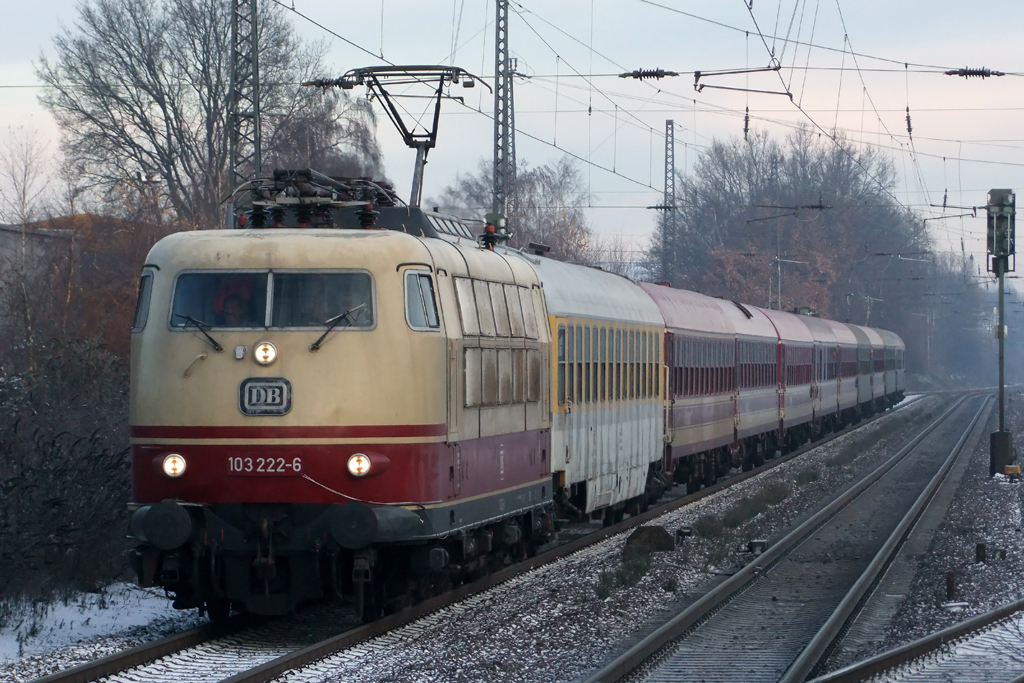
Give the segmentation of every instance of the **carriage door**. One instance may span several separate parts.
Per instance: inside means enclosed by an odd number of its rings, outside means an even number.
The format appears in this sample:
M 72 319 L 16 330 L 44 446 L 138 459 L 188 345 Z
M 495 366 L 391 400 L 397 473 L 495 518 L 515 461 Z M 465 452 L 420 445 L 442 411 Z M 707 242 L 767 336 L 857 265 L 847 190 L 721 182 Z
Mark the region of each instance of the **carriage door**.
M 842 384 L 842 351 L 838 346 L 831 349 L 832 366 L 831 366 L 834 377 L 836 393 L 836 400 L 835 411 L 837 415 L 841 409 L 842 392 L 841 394 Z
M 810 391 L 812 398 L 812 419 L 815 419 L 821 409 L 820 381 L 824 366 L 823 357 L 823 348 L 815 344 L 811 349 L 812 357 L 811 388 Z
M 565 457 L 566 469 L 570 469 L 570 462 L 575 470 L 579 459 L 574 457 L 575 425 L 574 409 L 577 399 L 575 388 L 576 381 L 575 326 L 569 323 L 566 327 L 567 331 L 566 344 L 566 366 L 567 370 L 566 381 L 566 407 L 564 429 L 564 435 L 566 447 Z

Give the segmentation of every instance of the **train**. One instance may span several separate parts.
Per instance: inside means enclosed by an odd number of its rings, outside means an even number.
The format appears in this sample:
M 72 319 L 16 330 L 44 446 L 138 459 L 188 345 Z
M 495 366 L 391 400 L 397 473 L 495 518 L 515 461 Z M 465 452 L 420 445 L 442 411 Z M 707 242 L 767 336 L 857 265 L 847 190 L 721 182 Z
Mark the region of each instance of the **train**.
M 390 189 L 368 181 L 331 178 L 307 171 L 279 171 L 252 191 L 253 203 L 234 229 L 182 232 L 165 237 L 152 248 L 142 269 L 131 346 L 131 561 L 141 585 L 164 587 L 178 609 L 195 608 L 220 621 L 233 609 L 263 615 L 285 615 L 307 602 L 331 598 L 348 600 L 369 621 L 526 557 L 553 538 L 563 520 L 589 518 L 610 525 L 646 509 L 671 486 L 694 491 L 900 402 L 904 391 L 904 343 L 892 332 L 744 304 L 552 259 L 537 245 L 519 251 L 502 242 L 505 229 L 401 204 Z

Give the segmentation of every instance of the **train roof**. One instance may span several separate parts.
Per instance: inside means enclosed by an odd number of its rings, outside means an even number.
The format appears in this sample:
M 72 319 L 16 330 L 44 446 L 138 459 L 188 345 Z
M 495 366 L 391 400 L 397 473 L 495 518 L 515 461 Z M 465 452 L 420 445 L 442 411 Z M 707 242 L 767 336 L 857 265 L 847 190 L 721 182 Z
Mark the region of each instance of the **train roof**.
M 777 339 L 777 333 L 769 321 L 754 308 L 732 301 L 711 297 L 694 292 L 651 283 L 640 283 L 640 287 L 652 298 L 659 309 L 667 327 L 674 330 L 691 331 L 701 333 L 735 335 L 750 337 Z
M 423 243 L 433 256 L 435 266 L 454 276 L 462 276 L 467 275 L 472 278 L 528 286 L 539 285 L 541 281 L 535 268 L 523 258 L 519 258 L 519 253 L 499 247 L 493 251 L 481 249 L 476 242 L 466 241 L 453 242 L 448 240 L 424 240 Z
M 812 316 L 804 316 L 802 321 L 807 327 L 815 341 L 828 344 L 832 344 L 839 343 L 835 331 L 827 322 Z
M 866 341 L 873 348 L 881 348 L 885 346 L 884 342 L 878 331 L 873 328 L 857 325 L 850 324 L 850 328 L 856 332 L 859 331 L 863 334 Z
M 884 345 L 888 348 L 894 348 L 898 349 L 905 348 L 903 341 L 896 333 L 887 330 L 874 328 L 875 330 L 883 340 Z
M 248 229 L 190 231 L 175 233 L 158 241 L 150 251 L 146 264 L 169 267 L 207 269 L 264 268 L 273 263 L 285 262 L 300 268 L 337 268 L 338 254 L 364 250 L 369 259 L 378 258 L 389 261 L 423 261 L 429 259 L 429 253 L 423 241 L 401 232 L 385 230 L 366 230 L 263 228 Z
M 857 338 L 849 325 L 837 321 L 826 319 L 819 319 L 820 322 L 826 325 L 832 330 L 837 342 L 842 345 L 848 345 L 855 346 L 857 343 Z
M 532 264 L 539 273 L 542 281 L 549 313 L 558 316 L 574 316 L 598 318 L 630 323 L 646 324 L 662 326 L 664 322 L 659 309 L 641 287 L 628 278 L 593 268 L 571 264 L 543 257 L 535 257 L 509 250 L 509 254 L 515 254 Z
M 757 310 L 767 317 L 775 326 L 781 339 L 791 342 L 811 342 L 815 341 L 810 330 L 803 320 L 807 316 L 801 316 L 783 311 L 757 308 Z

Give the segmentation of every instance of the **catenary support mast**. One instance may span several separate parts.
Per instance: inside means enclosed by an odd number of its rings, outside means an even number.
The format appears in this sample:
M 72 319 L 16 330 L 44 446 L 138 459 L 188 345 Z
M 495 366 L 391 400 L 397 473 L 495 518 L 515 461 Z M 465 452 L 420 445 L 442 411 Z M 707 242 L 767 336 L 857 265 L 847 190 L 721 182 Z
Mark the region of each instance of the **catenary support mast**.
M 260 177 L 262 173 L 258 41 L 258 23 L 257 0 L 232 0 L 230 69 L 228 98 L 229 156 L 229 189 L 233 190 L 244 182 Z M 238 227 L 238 204 L 233 200 L 229 210 L 228 227 Z
M 678 238 L 676 224 L 674 149 L 674 120 L 668 119 L 665 124 L 664 181 L 663 211 L 663 223 L 662 268 L 661 279 L 674 285 L 672 276 L 677 266 L 677 250 Z
M 496 0 L 495 71 L 494 100 L 494 167 L 492 212 L 504 214 L 507 219 L 514 220 L 516 208 L 516 161 L 513 92 L 513 65 L 508 46 L 508 0 Z

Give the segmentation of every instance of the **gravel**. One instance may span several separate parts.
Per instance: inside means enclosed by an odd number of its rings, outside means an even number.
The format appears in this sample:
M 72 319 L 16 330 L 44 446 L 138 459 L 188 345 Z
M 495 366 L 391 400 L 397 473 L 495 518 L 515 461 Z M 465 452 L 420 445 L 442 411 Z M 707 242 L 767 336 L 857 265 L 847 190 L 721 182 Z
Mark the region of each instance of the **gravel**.
M 706 516 L 721 519 L 744 498 L 755 499 L 770 488 L 776 500 L 783 489 L 786 497 L 733 529 L 726 527 L 703 537 L 696 533 L 677 544 L 675 551 L 652 554 L 648 571 L 630 578 L 623 570 L 622 551 L 628 531 L 379 638 L 282 677 L 281 681 L 470 681 L 487 680 L 532 681 L 572 680 L 584 675 L 664 619 L 674 607 L 698 598 L 709 586 L 750 559 L 745 549 L 748 540 L 777 537 L 830 500 L 834 495 L 896 451 L 913 429 L 936 417 L 949 398 L 927 397 L 782 465 L 653 521 L 673 533 L 682 526 L 701 528 L 697 521 Z M 159 617 L 146 625 L 120 629 L 114 622 L 109 633 L 62 646 L 44 654 L 28 654 L 0 663 L 0 681 L 24 681 L 199 624 L 194 611 Z M 1001 485 L 1016 495 L 1017 485 Z
M 0 683 L 27 681 L 125 650 L 150 641 L 200 625 L 206 619 L 200 619 L 195 610 L 184 612 L 173 609 L 162 591 L 149 590 L 128 584 L 114 584 L 100 593 L 84 593 L 50 603 L 4 603 L 5 625 L 0 631 Z
M 989 477 L 989 442 L 983 437 L 974 452 L 942 523 L 938 526 L 927 552 L 920 561 L 910 591 L 894 615 L 882 651 L 917 639 L 1024 596 L 1024 535 L 1022 531 L 1022 502 L 1024 498 L 1024 485 L 1001 475 Z M 1020 437 L 1024 432 L 1024 398 L 1019 391 L 1007 391 L 1007 429 Z M 956 593 L 953 601 L 947 600 L 945 574 L 948 569 L 956 572 Z M 985 542 L 987 562 L 976 563 L 976 545 Z M 993 411 L 986 433 L 997 429 L 997 411 Z M 1024 640 L 1017 647 L 1024 653 Z M 1005 551 L 1005 557 L 999 558 L 999 550 Z
M 760 475 L 650 522 L 674 532 L 682 526 L 694 527 L 703 515 L 721 518 L 745 497 L 754 499 L 769 487 L 789 490 L 786 498 L 735 529 L 725 528 L 709 537 L 693 536 L 678 544 L 676 551 L 652 554 L 649 570 L 633 585 L 622 585 L 622 551 L 628 531 L 383 636 L 281 677 L 279 681 L 298 682 L 357 680 L 362 681 L 569 681 L 584 675 L 665 618 L 672 606 L 697 597 L 713 582 L 750 558 L 745 549 L 748 540 L 777 537 L 898 449 L 914 427 L 935 416 L 948 399 L 929 397 Z

